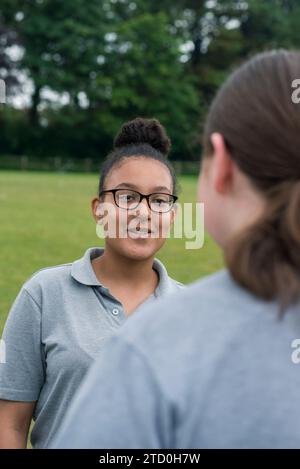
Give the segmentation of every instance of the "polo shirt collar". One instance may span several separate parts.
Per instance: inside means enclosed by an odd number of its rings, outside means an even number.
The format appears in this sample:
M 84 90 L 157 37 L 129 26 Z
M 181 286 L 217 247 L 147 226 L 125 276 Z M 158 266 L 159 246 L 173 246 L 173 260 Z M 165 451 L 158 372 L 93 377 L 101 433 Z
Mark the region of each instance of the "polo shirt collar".
M 73 278 L 83 285 L 92 286 L 102 286 L 97 277 L 92 266 L 91 260 L 94 258 L 99 256 L 103 254 L 104 250 L 103 248 L 94 247 L 87 250 L 82 258 L 77 260 L 73 262 L 71 270 L 71 274 Z
M 104 253 L 104 248 L 94 247 L 87 249 L 83 257 L 77 260 L 72 263 L 71 271 L 71 275 L 75 280 L 84 285 L 91 286 L 103 286 L 99 281 L 96 275 L 92 266 L 92 259 L 98 257 Z M 160 296 L 166 294 L 171 289 L 172 285 L 170 277 L 169 277 L 166 269 L 162 262 L 155 258 L 153 263 L 153 267 L 157 272 L 159 276 L 159 282 L 154 293 L 155 296 Z
M 155 258 L 153 262 L 153 267 L 157 272 L 159 276 L 159 282 L 154 292 L 155 297 L 156 296 L 161 296 L 167 294 L 172 288 L 172 282 L 164 265 L 161 261 L 156 258 Z

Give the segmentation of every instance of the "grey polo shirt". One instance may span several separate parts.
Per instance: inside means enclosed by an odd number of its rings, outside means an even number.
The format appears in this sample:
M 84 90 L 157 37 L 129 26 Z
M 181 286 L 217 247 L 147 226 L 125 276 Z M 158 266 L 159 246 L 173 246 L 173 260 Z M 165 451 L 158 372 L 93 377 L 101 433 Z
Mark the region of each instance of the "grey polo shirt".
M 127 318 L 122 305 L 97 278 L 90 261 L 104 252 L 101 248 L 89 248 L 81 259 L 71 263 L 43 269 L 34 274 L 22 287 L 10 311 L 2 336 L 6 347 L 6 363 L 0 363 L 0 399 L 29 402 L 37 401 L 34 416 L 35 424 L 31 436 L 32 446 L 36 448 L 48 447 L 60 425 L 72 398 L 96 356 L 101 352 L 106 341 L 123 323 Z M 149 304 L 179 289 L 183 285 L 169 277 L 165 268 L 159 260 L 155 259 L 153 267 L 159 274 L 159 283 L 154 293 L 148 297 L 143 304 Z M 141 308 L 140 304 L 134 314 Z

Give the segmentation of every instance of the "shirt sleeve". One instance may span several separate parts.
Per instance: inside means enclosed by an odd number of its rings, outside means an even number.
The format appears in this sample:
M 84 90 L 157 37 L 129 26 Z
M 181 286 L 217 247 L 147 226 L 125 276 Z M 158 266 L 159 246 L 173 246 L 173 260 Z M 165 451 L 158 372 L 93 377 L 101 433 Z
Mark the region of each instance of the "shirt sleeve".
M 145 356 L 132 345 L 116 335 L 110 339 L 98 360 L 93 366 L 76 396 L 57 436 L 53 443 L 51 448 L 106 448 L 113 449 L 130 448 L 163 448 L 172 447 L 172 413 L 170 403 L 164 394 Z
M 41 312 L 38 304 L 27 290 L 23 286 L 10 310 L 3 332 L 1 345 L 2 347 L 2 357 L 0 365 L 0 399 L 7 400 L 30 402 L 37 401 L 44 381 L 44 377 L 45 361 L 43 355 L 41 339 Z

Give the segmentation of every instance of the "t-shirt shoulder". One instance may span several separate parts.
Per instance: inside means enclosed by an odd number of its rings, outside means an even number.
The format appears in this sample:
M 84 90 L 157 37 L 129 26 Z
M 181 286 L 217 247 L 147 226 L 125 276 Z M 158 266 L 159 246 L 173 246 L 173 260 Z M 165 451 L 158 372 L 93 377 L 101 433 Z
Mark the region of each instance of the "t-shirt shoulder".
M 61 272 L 69 272 L 72 265 L 72 263 L 67 263 L 65 264 L 61 264 L 53 266 L 42 268 L 38 270 L 31 275 L 26 282 L 31 282 L 31 280 L 38 280 L 46 278 L 50 276 L 59 274 Z
M 174 285 L 176 287 L 178 287 L 178 289 L 185 288 L 186 286 L 186 285 L 170 277 L 169 277 L 171 281 Z
M 260 299 L 234 281 L 227 269 L 223 269 L 215 273 L 211 274 L 188 285 L 183 289 L 175 293 L 169 300 L 168 307 L 164 308 L 169 312 L 163 316 L 172 315 L 172 318 L 181 317 L 184 310 L 184 321 L 198 321 L 204 324 L 205 319 L 210 317 L 209 321 L 214 317 L 214 321 L 225 324 L 231 318 L 236 321 L 247 321 L 249 316 L 260 316 L 262 310 L 270 309 L 271 312 L 274 308 L 274 301 L 266 302 Z M 245 311 L 249 311 L 248 315 Z
M 63 264 L 42 268 L 33 273 L 25 282 L 22 288 L 35 297 L 35 293 L 43 289 L 45 285 L 49 286 L 51 283 L 55 283 L 59 282 L 63 279 L 69 278 L 70 274 L 72 263 Z

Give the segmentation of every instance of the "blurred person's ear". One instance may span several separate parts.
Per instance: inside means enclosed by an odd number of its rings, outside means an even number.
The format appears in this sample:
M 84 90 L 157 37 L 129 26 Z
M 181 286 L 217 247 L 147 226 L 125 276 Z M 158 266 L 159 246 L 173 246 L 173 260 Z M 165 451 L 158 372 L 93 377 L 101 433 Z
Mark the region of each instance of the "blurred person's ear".
M 225 143 L 224 138 L 220 133 L 213 133 L 211 136 L 211 141 L 213 148 L 213 156 L 210 161 L 211 165 L 213 187 L 218 193 L 223 194 L 227 192 L 231 188 L 233 184 L 234 172 L 234 164 L 229 153 Z

